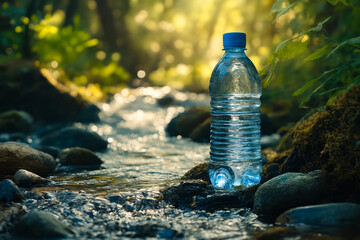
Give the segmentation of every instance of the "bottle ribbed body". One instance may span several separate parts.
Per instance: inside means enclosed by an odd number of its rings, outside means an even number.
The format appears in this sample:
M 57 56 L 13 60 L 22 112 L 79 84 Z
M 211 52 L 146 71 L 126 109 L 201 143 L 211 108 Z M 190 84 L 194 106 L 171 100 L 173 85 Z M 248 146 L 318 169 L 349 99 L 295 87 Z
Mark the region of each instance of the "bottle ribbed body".
M 209 90 L 211 99 L 210 148 L 209 176 L 212 184 L 216 187 L 220 188 L 231 189 L 234 187 L 247 187 L 259 183 L 261 179 L 262 167 L 260 136 L 260 112 L 261 82 L 255 67 L 244 52 L 244 48 L 233 48 L 226 51 L 223 57 L 216 66 L 212 74 L 210 81 Z
M 209 173 L 211 181 L 217 187 L 230 189 L 234 186 L 249 186 L 260 182 L 261 164 L 260 125 L 260 98 L 261 94 L 225 94 L 213 96 L 211 100 L 211 119 L 210 142 L 210 169 Z

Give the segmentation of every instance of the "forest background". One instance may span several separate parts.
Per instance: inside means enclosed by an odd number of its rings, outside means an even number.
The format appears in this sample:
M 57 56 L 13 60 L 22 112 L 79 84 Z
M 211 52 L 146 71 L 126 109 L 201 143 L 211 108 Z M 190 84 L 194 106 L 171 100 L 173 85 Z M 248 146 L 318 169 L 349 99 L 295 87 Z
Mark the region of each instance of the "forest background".
M 91 102 L 103 101 L 123 87 L 154 86 L 168 86 L 176 89 L 200 92 L 206 92 L 212 70 L 222 54 L 222 34 L 226 32 L 239 31 L 247 33 L 247 54 L 259 71 L 264 89 L 263 96 L 263 107 L 270 106 L 284 108 L 289 105 L 313 109 L 321 107 L 345 90 L 360 83 L 360 27 L 360 0 L 255 0 L 251 1 L 239 0 L 155 0 L 151 1 L 131 0 L 79 0 L 75 1 L 39 0 L 1 0 L 0 23 L 0 65 L 23 64 L 30 61 L 51 75 L 52 79 L 66 88 L 73 95 L 79 95 Z

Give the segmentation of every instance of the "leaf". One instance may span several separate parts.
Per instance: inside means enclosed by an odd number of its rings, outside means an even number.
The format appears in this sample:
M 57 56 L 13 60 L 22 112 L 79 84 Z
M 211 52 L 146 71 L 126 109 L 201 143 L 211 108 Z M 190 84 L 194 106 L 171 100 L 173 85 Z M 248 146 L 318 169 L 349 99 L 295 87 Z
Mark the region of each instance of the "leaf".
M 275 51 L 275 56 L 280 59 L 282 60 L 285 59 L 291 59 L 304 52 L 307 48 L 307 46 L 309 41 L 301 42 L 303 41 L 295 41 L 285 40 L 284 42 L 280 43 L 277 47 Z
M 320 76 L 320 77 L 313 79 L 309 81 L 305 84 L 299 89 L 295 91 L 292 95 L 295 96 L 301 95 L 303 93 L 317 81 L 323 76 Z
M 270 83 L 273 78 L 274 74 L 274 72 L 279 61 L 279 59 L 275 59 L 269 67 L 267 67 L 271 70 L 269 70 L 270 74 L 267 76 L 262 85 L 263 88 L 266 88 Z
M 95 46 L 99 44 L 99 40 L 94 38 L 95 39 L 92 39 L 88 40 L 85 44 L 86 47 L 91 47 Z
M 352 38 L 344 41 L 344 42 L 341 43 L 327 55 L 326 59 L 328 58 L 337 51 L 343 47 L 349 45 L 356 45 L 360 44 L 360 36 L 358 37 Z
M 318 32 L 322 30 L 324 24 L 328 22 L 331 18 L 332 17 L 329 17 L 327 18 L 323 21 L 318 23 L 317 26 L 310 29 L 305 32 L 305 33 L 312 32 Z
M 275 2 L 272 7 L 271 12 L 274 13 L 275 13 L 281 10 L 282 6 L 285 1 L 286 0 L 279 0 Z
M 344 0 L 327 0 L 329 3 L 335 6 L 336 5 L 340 2 L 344 4 L 346 6 L 349 4 L 348 1 Z
M 329 3 L 335 6 L 339 1 L 340 0 L 327 0 Z
M 273 62 L 274 60 L 274 55 L 269 55 L 271 56 L 267 57 L 263 63 L 263 65 L 267 65 Z
M 277 21 L 276 20 L 287 12 L 296 5 L 296 1 L 295 3 L 293 3 L 290 5 L 278 11 L 277 10 L 277 14 L 273 22 L 273 23 Z
M 321 48 L 317 50 L 313 53 L 309 55 L 309 56 L 305 58 L 306 61 L 310 61 L 315 60 L 320 58 L 327 52 L 331 45 L 332 44 L 328 44 L 326 45 Z

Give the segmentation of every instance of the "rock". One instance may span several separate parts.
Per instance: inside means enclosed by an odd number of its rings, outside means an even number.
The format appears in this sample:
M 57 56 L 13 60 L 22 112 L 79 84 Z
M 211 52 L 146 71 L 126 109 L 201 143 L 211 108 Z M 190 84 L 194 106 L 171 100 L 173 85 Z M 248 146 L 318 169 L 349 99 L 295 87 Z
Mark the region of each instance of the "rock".
M 273 240 L 284 239 L 292 237 L 293 238 L 297 237 L 298 233 L 298 231 L 294 228 L 287 227 L 281 226 L 275 226 L 268 228 L 266 231 L 256 234 L 252 240 Z
M 13 178 L 15 183 L 19 186 L 22 187 L 30 187 L 35 186 L 44 185 L 50 182 L 48 179 L 43 178 L 38 175 L 23 169 L 19 169 L 15 174 Z
M 33 118 L 31 115 L 24 111 L 10 110 L 11 111 L 7 111 L 0 114 L 0 132 L 29 132 L 31 129 L 33 122 Z
M 253 203 L 252 199 L 257 186 L 254 186 L 254 188 L 249 188 L 242 190 L 231 191 L 229 190 L 215 189 L 202 180 L 186 180 L 177 185 L 174 185 L 164 189 L 160 190 L 162 195 L 159 200 L 164 200 L 164 201 L 173 205 L 178 208 L 184 209 L 188 208 L 200 210 L 204 210 L 211 211 L 225 209 L 238 208 L 251 207 Z
M 220 190 L 218 189 L 213 193 L 204 197 L 205 196 L 195 196 L 192 208 L 200 210 L 212 211 L 219 210 L 239 208 L 252 208 L 254 201 L 254 196 L 255 192 L 260 185 L 255 185 L 245 189 L 229 191 L 230 190 Z
M 0 202 L 10 203 L 12 201 L 18 202 L 23 200 L 24 198 L 23 194 L 22 193 L 16 184 L 12 181 L 8 179 L 4 179 L 0 184 Z
M 38 146 L 36 147 L 35 148 L 35 149 L 48 154 L 52 156 L 55 160 L 57 158 L 60 151 L 60 150 L 54 147 L 46 146 Z
M 43 69 L 40 70 L 31 63 L 26 64 L 13 61 L 14 62 L 9 62 L 4 70 L 0 72 L 0 102 L 0 111 L 5 111 L 13 109 L 24 110 L 33 116 L 36 120 L 48 122 L 71 122 L 77 120 L 83 111 L 89 104 L 84 100 L 78 96 L 74 97 L 69 94 L 70 90 L 66 87 L 55 80 L 47 70 Z
M 75 234 L 71 229 L 53 215 L 47 212 L 35 210 L 26 214 L 22 219 L 15 227 L 15 233 L 21 237 L 30 238 L 62 238 L 71 237 Z
M 162 107 L 166 107 L 177 104 L 177 102 L 173 96 L 169 94 L 157 100 L 157 104 Z
M 184 174 L 181 178 L 181 180 L 192 180 L 197 179 L 202 180 L 209 184 L 210 184 L 210 181 L 208 173 L 208 163 L 202 163 L 192 168 Z
M 327 227 L 334 227 L 350 225 L 360 225 L 360 205 L 352 203 L 328 203 L 330 204 L 325 204 L 294 208 L 287 211 L 282 214 L 277 218 L 276 222 L 283 224 L 297 224 L 301 223 L 303 224 L 320 226 Z
M 97 133 L 88 131 L 87 130 L 75 127 L 66 127 L 45 136 L 41 140 L 41 145 L 45 146 L 49 146 L 56 147 L 62 149 L 76 147 L 80 147 L 89 149 L 93 151 L 99 151 L 106 150 L 108 142 L 101 137 Z
M 330 104 L 326 106 L 324 111 L 320 111 L 315 113 L 307 119 L 302 121 L 291 131 L 293 136 L 292 146 L 288 151 L 287 157 L 282 159 L 282 162 L 278 162 L 280 165 L 280 173 L 291 172 L 310 172 L 317 169 L 321 169 L 325 180 L 324 187 L 324 194 L 326 202 L 333 201 L 331 202 L 348 201 L 360 203 L 360 184 L 359 180 L 360 166 L 358 159 L 360 159 L 360 130 L 359 126 L 360 120 L 360 85 L 357 85 L 337 98 Z
M 254 197 L 254 206 L 253 208 L 255 213 L 264 215 L 265 217 L 274 218 L 283 212 L 291 208 L 313 204 L 315 204 L 319 202 L 323 185 L 323 178 L 320 171 L 315 171 L 308 174 L 298 173 L 286 173 L 273 178 L 261 185 L 257 190 Z
M 271 163 L 263 166 L 263 171 L 261 181 L 261 183 L 263 183 L 279 175 L 280 164 L 276 163 Z
M 202 180 L 189 180 L 181 182 L 179 185 L 174 185 L 163 189 L 159 191 L 162 195 L 160 200 L 164 200 L 164 201 L 172 204 L 176 207 L 181 208 L 188 208 L 193 206 L 194 200 L 194 196 L 206 196 L 214 193 L 215 189 Z
M 39 151 L 32 148 L 27 145 L 13 142 L 8 142 L 4 143 L 0 143 L 0 179 L 8 176 L 12 176 L 20 169 L 25 169 L 32 172 L 37 174 L 43 177 L 47 176 L 54 171 L 55 167 L 55 162 L 52 156 L 48 154 Z
M 8 141 L 21 142 L 26 143 L 27 141 L 27 137 L 24 133 L 20 132 L 15 132 L 11 133 L 4 133 L 0 134 L 0 142 L 10 142 Z
M 76 148 L 71 148 L 65 149 L 59 152 L 58 156 L 62 165 L 99 165 L 103 163 L 101 159 L 93 152 L 87 149 L 83 148 L 75 147 Z
M 193 141 L 198 142 L 206 143 L 210 142 L 210 118 L 208 118 L 205 120 L 192 131 L 191 132 L 189 136 Z
M 81 122 L 87 123 L 92 122 L 98 122 L 100 121 L 99 114 L 101 110 L 100 109 L 100 108 L 93 104 L 87 104 L 89 105 L 85 105 L 81 112 L 79 114 L 76 120 L 76 121 Z
M 184 137 L 189 137 L 190 133 L 198 126 L 210 117 L 210 111 L 208 108 L 200 107 L 192 107 L 183 112 L 178 115 L 170 121 L 166 128 L 166 132 L 171 136 L 176 136 L 180 135 Z

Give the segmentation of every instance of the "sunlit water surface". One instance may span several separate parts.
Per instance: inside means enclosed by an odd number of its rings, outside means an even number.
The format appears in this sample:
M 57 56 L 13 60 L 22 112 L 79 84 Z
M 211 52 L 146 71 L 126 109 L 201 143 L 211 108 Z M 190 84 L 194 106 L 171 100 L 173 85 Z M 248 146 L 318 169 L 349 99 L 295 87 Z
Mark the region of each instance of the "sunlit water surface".
M 121 238 L 125 237 L 188 238 L 202 239 L 225 238 L 249 239 L 254 231 L 263 230 L 268 226 L 258 221 L 256 215 L 245 209 L 210 212 L 191 210 L 183 210 L 174 208 L 162 202 L 153 209 L 154 197 L 159 196 L 159 189 L 177 183 L 179 178 L 188 170 L 199 163 L 207 161 L 209 154 L 209 144 L 200 144 L 181 137 L 170 137 L 166 135 L 165 128 L 172 118 L 190 106 L 209 106 L 209 97 L 204 94 L 197 94 L 172 91 L 168 87 L 160 88 L 150 88 L 126 89 L 115 95 L 113 100 L 109 103 L 100 104 L 101 112 L 101 122 L 87 125 L 77 123 L 77 126 L 96 132 L 109 141 L 109 150 L 98 154 L 104 162 L 99 169 L 80 169 L 65 167 L 58 169 L 56 174 L 50 178 L 53 182 L 51 186 L 37 188 L 33 191 L 45 195 L 45 199 L 30 199 L 24 202 L 27 210 L 42 209 L 50 212 L 65 220 L 68 224 L 72 226 L 78 237 L 87 238 Z M 157 100 L 168 94 L 171 94 L 177 103 L 166 108 L 158 106 Z M 111 200 L 109 196 L 120 196 L 119 200 Z
M 61 185 L 69 185 L 72 189 L 77 186 L 81 189 L 98 194 L 103 192 L 108 193 L 128 191 L 149 190 L 155 191 L 171 182 L 175 181 L 193 166 L 206 161 L 209 156 L 209 144 L 194 143 L 189 139 L 178 137 L 170 137 L 166 135 L 165 128 L 172 118 L 190 106 L 209 106 L 209 97 L 204 94 L 185 93 L 172 91 L 173 96 L 178 104 L 167 107 L 161 107 L 157 104 L 157 100 L 170 93 L 170 87 L 158 88 L 146 87 L 148 88 L 126 89 L 115 95 L 111 102 L 98 105 L 102 110 L 100 123 L 85 125 L 77 123 L 77 126 L 96 132 L 109 142 L 108 151 L 96 154 L 104 161 L 100 169 L 89 171 L 73 171 L 70 175 L 67 168 L 58 171 L 66 170 L 64 173 L 60 173 L 53 179 L 61 179 Z

